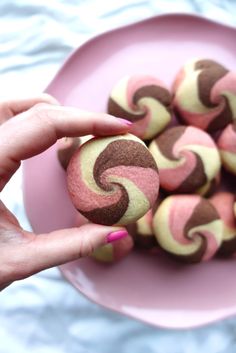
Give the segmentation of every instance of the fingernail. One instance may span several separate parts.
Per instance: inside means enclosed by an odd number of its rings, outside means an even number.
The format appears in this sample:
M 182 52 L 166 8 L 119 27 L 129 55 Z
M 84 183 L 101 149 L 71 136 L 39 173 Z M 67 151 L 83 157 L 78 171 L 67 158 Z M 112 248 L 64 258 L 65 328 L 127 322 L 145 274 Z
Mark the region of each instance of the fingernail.
M 126 125 L 127 126 L 131 126 L 133 123 L 132 122 L 125 119 L 119 118 L 117 118 L 121 123 Z
M 112 242 L 123 238 L 127 236 L 128 236 L 128 232 L 125 230 L 117 230 L 119 231 L 115 231 L 108 234 L 107 239 L 107 243 L 111 243 Z

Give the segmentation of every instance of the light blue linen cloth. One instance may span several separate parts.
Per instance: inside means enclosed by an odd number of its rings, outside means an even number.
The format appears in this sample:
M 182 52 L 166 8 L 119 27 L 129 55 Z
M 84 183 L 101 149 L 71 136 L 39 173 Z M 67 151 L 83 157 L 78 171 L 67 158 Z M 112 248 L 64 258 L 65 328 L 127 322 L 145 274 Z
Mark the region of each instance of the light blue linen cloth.
M 236 352 L 236 317 L 201 328 L 177 331 L 155 328 L 104 309 L 88 301 L 61 277 L 58 270 L 54 268 L 12 285 L 0 294 L 0 353 L 138 353 L 229 353 Z M 1 100 L 10 96 L 30 95 L 43 91 L 69 53 L 90 37 L 100 32 L 157 14 L 169 12 L 180 12 L 197 13 L 227 24 L 236 25 L 236 1 L 210 0 L 168 0 L 164 1 L 146 0 L 112 0 L 108 1 L 96 0 L 10 0 L 1 0 L 0 5 L 0 94 Z M 1 198 L 16 215 L 25 228 L 30 229 L 23 208 L 20 169 L 2 193 Z

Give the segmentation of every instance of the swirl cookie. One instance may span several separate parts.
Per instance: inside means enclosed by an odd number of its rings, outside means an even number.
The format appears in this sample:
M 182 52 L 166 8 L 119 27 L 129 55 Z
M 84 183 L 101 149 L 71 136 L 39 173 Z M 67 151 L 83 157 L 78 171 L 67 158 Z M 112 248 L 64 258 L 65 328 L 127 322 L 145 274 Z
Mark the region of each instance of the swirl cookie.
M 206 184 L 202 186 L 202 187 L 198 189 L 196 193 L 207 198 L 208 197 L 210 197 L 217 189 L 220 185 L 222 179 L 221 174 L 221 172 L 219 172 L 216 176 L 216 177 L 211 180 L 206 182 Z
M 154 216 L 153 221 L 153 229 L 158 242 L 163 249 L 176 258 L 184 262 L 193 263 L 208 260 L 213 257 L 221 245 L 222 241 L 223 224 L 218 213 L 209 201 L 197 195 L 174 195 L 168 197 L 162 202 Z
M 91 256 L 91 257 L 100 262 L 105 263 L 113 263 L 119 261 L 130 253 L 133 248 L 133 240 L 131 236 L 126 236 L 125 238 L 118 240 L 113 243 L 107 244 L 101 247 L 96 249 Z
M 236 124 L 234 123 L 235 124 L 230 124 L 224 129 L 219 138 L 217 142 L 217 143 L 220 153 L 222 163 L 226 170 L 236 175 Z
M 93 138 L 81 146 L 71 158 L 67 171 L 67 179 L 68 189 L 72 202 L 78 211 L 93 223 L 108 225 L 125 225 L 134 222 L 145 214 L 153 205 L 157 199 L 159 191 L 159 176 L 157 166 L 154 159 L 142 141 L 135 136 L 130 134 L 120 136 L 97 138 Z
M 211 185 L 211 182 L 218 176 L 221 166 L 219 152 L 212 138 L 205 132 L 197 128 L 190 126 L 179 126 L 168 129 L 157 138 L 151 142 L 149 149 L 153 156 L 158 166 L 160 177 L 160 185 L 165 191 L 175 193 L 195 193 L 200 192 L 201 194 L 208 191 Z
M 151 249 L 157 246 L 157 242 L 152 228 L 153 210 L 151 208 L 145 215 L 136 221 L 136 223 L 127 226 L 128 232 L 130 233 L 134 240 L 135 246 L 142 249 Z
M 108 113 L 110 114 L 133 122 L 130 132 L 135 135 L 144 140 L 150 140 L 163 130 L 171 122 L 171 111 L 170 107 L 171 103 L 171 96 L 169 92 L 161 81 L 154 77 L 146 75 L 134 75 L 125 77 L 118 82 L 113 89 L 110 95 L 108 103 Z
M 218 212 L 223 222 L 223 241 L 221 246 L 218 252 L 223 255 L 228 255 L 232 254 L 236 252 L 236 219 L 234 213 L 234 209 L 235 197 L 232 193 L 228 192 L 218 192 L 210 198 L 210 202 L 211 202 Z
M 199 59 L 188 62 L 179 72 L 173 86 L 174 99 L 173 104 L 174 110 L 181 121 L 189 125 L 195 126 L 204 130 L 211 131 L 222 129 L 231 122 L 236 119 L 236 73 L 231 72 L 220 64 L 212 60 L 206 59 Z

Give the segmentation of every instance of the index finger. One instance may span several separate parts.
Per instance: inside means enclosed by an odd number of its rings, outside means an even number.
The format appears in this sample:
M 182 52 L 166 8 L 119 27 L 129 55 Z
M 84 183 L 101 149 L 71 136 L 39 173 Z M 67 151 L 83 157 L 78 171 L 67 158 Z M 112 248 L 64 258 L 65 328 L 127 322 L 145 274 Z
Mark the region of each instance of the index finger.
M 59 104 L 58 103 L 58 101 L 53 97 L 48 94 L 44 93 L 43 93 L 36 96 L 28 97 L 24 99 L 12 99 L 5 101 L 0 102 L 0 124 L 4 123 L 8 119 L 29 109 L 35 105 L 39 103 Z
M 121 134 L 128 132 L 131 123 L 125 120 L 116 118 L 107 114 L 93 113 L 85 112 L 75 108 L 65 107 L 46 104 L 40 104 L 35 106 L 31 109 L 17 116 L 17 118 L 11 119 L 0 126 L 0 190 L 6 183 L 19 166 L 21 161 L 44 151 L 56 142 L 60 138 L 66 136 L 71 137 L 89 135 L 89 134 L 103 136 Z

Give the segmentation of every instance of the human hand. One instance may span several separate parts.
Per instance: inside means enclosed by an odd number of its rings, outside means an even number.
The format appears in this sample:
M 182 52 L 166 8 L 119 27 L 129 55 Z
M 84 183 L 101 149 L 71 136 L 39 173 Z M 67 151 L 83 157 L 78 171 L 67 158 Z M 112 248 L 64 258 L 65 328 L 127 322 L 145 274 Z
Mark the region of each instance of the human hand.
M 66 136 L 71 137 L 91 134 L 101 136 L 121 134 L 128 132 L 130 123 L 124 120 L 103 114 L 84 112 L 75 108 L 70 108 L 59 106 L 55 99 L 48 95 L 44 94 L 37 97 L 25 100 L 11 101 L 0 103 L 0 192 L 18 168 L 22 160 L 29 158 L 42 152 L 51 146 L 60 138 Z M 91 224 L 87 224 L 77 228 L 59 230 L 46 234 L 37 235 L 22 228 L 14 215 L 13 215 L 0 200 L 0 290 L 5 288 L 14 281 L 25 278 L 42 270 L 68 262 L 90 254 L 95 248 L 128 235 L 125 229 L 118 227 L 111 227 Z

